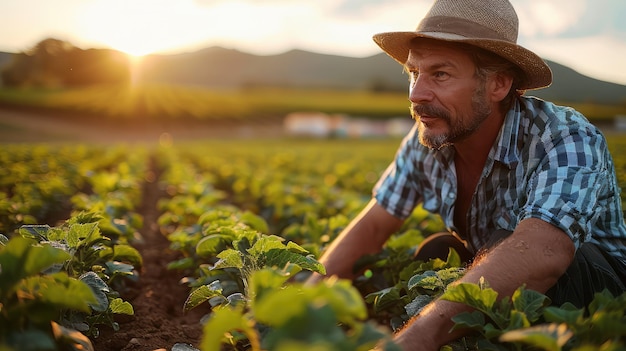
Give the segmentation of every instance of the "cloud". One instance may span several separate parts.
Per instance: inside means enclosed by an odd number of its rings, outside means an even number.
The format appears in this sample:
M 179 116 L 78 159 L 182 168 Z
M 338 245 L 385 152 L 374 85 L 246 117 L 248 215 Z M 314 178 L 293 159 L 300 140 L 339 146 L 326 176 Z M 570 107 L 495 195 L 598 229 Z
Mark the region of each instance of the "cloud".
M 585 14 L 587 4 L 587 0 L 539 0 L 531 1 L 519 0 L 512 2 L 515 8 L 519 18 L 520 28 L 520 36 L 533 37 L 548 37 L 559 36 L 566 32 L 577 25 Z
M 622 84 L 626 84 L 626 71 L 622 69 L 624 60 L 626 56 L 626 43 L 611 36 L 603 35 L 605 36 L 590 36 L 583 38 L 565 38 L 537 39 L 532 42 L 532 49 L 542 57 L 567 66 L 577 71 L 582 74 L 599 79 Z
M 626 39 L 626 22 L 622 19 L 626 18 L 626 3 L 622 0 L 537 0 L 533 1 L 519 0 L 513 0 L 512 2 L 517 11 L 520 22 L 520 36 L 543 38 L 572 38 L 605 35 L 609 35 L 619 38 Z

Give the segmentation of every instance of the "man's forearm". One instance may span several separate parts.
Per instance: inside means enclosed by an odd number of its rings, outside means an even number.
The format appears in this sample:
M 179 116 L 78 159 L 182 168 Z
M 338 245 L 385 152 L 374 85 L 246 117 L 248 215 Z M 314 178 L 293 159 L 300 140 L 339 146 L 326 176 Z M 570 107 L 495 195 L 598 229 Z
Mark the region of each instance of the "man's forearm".
M 333 242 L 319 260 L 327 269 L 327 276 L 336 275 L 341 278 L 352 279 L 353 275 L 352 270 L 355 262 L 362 256 L 379 252 L 387 239 L 402 226 L 403 221 L 394 217 L 388 213 L 381 207 L 377 205 L 375 200 L 371 200 L 367 206 Z M 320 274 L 315 274 L 307 282 L 314 283 L 323 278 Z
M 574 252 L 573 242 L 563 232 L 542 221 L 532 219 L 522 222 L 516 232 L 476 262 L 458 282 L 478 283 L 482 276 L 491 287 L 498 292 L 500 297 L 509 296 L 521 285 L 526 284 L 527 288 L 543 292 L 547 291 L 567 268 L 571 262 Z M 438 299 L 428 306 L 401 331 L 396 336 L 396 342 L 405 350 L 417 349 L 422 350 L 438 350 L 440 346 L 444 345 L 461 336 L 463 332 L 448 333 L 453 325 L 451 318 L 464 311 L 468 311 L 469 307 L 463 304 Z

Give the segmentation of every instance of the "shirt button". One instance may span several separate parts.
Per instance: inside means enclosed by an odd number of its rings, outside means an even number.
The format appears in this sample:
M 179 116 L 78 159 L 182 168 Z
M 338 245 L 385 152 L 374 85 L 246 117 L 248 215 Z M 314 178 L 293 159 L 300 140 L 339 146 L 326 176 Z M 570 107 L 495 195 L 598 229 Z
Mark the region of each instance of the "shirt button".
M 451 199 L 455 199 L 456 195 L 454 192 L 450 192 L 448 195 L 449 198 Z

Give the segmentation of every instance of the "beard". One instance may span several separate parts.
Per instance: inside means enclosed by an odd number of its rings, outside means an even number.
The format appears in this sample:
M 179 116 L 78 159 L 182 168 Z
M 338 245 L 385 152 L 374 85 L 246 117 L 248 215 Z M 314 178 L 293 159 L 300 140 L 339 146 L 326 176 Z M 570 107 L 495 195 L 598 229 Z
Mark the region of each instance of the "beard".
M 453 123 L 449 112 L 442 108 L 437 107 L 428 104 L 416 105 L 411 110 L 413 118 L 417 121 L 420 115 L 426 115 L 436 117 L 446 122 L 450 128 L 448 132 L 438 133 L 434 133 L 428 130 L 422 123 L 418 123 L 419 139 L 420 143 L 429 148 L 438 150 L 467 138 L 477 130 L 485 119 L 491 114 L 492 110 L 485 96 L 485 81 L 477 89 L 472 97 L 472 103 L 469 118 L 465 118 L 459 119 Z

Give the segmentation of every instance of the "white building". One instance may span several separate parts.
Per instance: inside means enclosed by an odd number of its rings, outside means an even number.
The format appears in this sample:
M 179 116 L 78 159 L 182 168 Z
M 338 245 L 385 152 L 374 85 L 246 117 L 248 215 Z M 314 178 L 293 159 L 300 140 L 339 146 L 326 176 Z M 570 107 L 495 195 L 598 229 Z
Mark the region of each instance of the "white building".
M 344 115 L 334 115 L 318 112 L 295 112 L 287 115 L 284 120 L 284 126 L 286 134 L 292 136 L 301 136 L 318 137 L 323 138 L 332 136 L 353 138 L 366 137 L 396 137 L 406 135 L 415 122 L 409 117 L 400 117 L 387 120 L 373 120 L 365 118 L 355 118 Z

